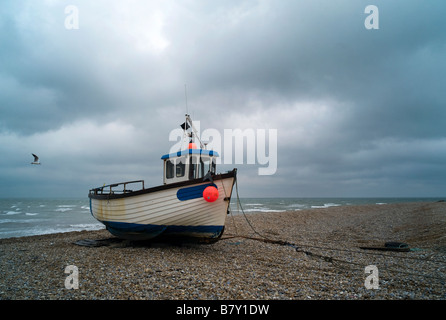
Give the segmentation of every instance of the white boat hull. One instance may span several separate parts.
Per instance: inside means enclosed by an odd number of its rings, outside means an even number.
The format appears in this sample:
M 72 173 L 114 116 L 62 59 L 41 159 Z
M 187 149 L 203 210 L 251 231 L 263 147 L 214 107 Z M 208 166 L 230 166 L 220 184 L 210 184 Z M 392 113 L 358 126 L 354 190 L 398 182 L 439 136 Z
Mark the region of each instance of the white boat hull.
M 92 215 L 106 226 L 110 233 L 120 238 L 136 240 L 150 239 L 161 236 L 170 237 L 184 237 L 205 240 L 217 239 L 222 236 L 236 174 L 236 170 L 227 174 L 215 176 L 213 183 L 198 180 L 147 189 L 116 195 L 112 193 L 106 194 L 91 191 L 99 189 L 90 190 L 90 209 Z M 217 187 L 219 195 L 215 202 L 207 202 L 202 195 L 203 189 L 210 185 Z

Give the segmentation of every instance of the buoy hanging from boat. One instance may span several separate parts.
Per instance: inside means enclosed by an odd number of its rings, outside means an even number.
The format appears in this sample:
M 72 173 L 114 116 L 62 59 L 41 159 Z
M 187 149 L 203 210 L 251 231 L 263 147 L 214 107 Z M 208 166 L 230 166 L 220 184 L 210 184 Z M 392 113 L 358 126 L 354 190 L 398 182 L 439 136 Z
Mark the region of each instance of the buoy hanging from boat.
M 216 187 L 212 186 L 209 186 L 204 189 L 203 194 L 204 199 L 208 202 L 213 202 L 217 200 L 219 195 L 218 189 Z
M 189 143 L 188 149 L 197 149 L 197 148 L 196 144 L 191 142 L 192 143 Z

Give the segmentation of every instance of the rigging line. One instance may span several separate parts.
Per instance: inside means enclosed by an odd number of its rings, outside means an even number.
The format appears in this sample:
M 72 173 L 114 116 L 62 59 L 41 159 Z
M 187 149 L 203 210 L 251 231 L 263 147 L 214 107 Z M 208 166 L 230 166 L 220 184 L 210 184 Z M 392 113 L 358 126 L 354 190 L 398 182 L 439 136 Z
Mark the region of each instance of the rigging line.
M 269 243 L 288 246 L 295 248 L 295 252 L 301 252 L 305 254 L 311 258 L 319 258 L 329 263 L 332 263 L 335 267 L 340 268 L 340 266 L 336 264 L 338 263 L 346 264 L 363 267 L 367 264 L 357 262 L 340 259 L 330 256 L 315 253 L 310 251 L 304 250 L 291 243 L 285 241 L 279 240 L 273 240 L 265 238 L 256 238 L 245 236 L 240 235 L 236 235 L 229 238 L 242 238 Z M 446 281 L 446 278 L 430 275 L 402 270 L 391 268 L 386 266 L 382 267 L 379 267 L 379 270 L 383 270 L 389 273 L 400 273 L 415 276 L 434 279 L 444 282 Z M 397 265 L 398 267 L 403 268 L 402 266 Z
M 300 252 L 305 253 L 308 257 L 312 258 L 314 257 L 319 258 L 327 262 L 331 263 L 335 266 L 339 268 L 341 267 L 337 263 L 347 264 L 351 265 L 364 267 L 367 264 L 357 262 L 340 259 L 330 256 L 328 256 L 304 250 L 291 243 L 285 241 L 279 240 L 275 240 L 249 237 L 247 236 L 237 236 L 237 235 L 230 238 L 234 238 L 238 237 L 257 241 L 261 241 L 267 243 L 289 246 L 295 248 L 296 252 Z M 446 281 L 446 278 L 430 275 L 402 270 L 392 268 L 386 267 L 379 267 L 379 270 L 383 270 L 388 272 L 399 273 L 415 276 L 434 279 L 439 280 L 443 282 Z M 397 265 L 401 268 L 403 267 Z
M 186 114 L 188 114 L 188 108 L 187 93 L 187 88 L 186 84 L 184 85 L 185 89 L 185 95 L 186 109 Z
M 231 209 L 229 205 L 229 208 L 231 215 L 233 226 L 234 224 L 235 232 L 236 236 L 238 236 L 238 232 L 237 225 L 235 221 L 235 220 L 232 209 Z
M 396 258 L 409 259 L 421 261 L 428 261 L 438 263 L 444 263 L 444 261 L 435 260 L 429 259 L 423 259 L 415 257 L 397 256 L 390 255 L 382 253 L 375 252 L 361 251 L 356 251 L 348 249 L 334 248 L 319 246 L 303 244 L 299 244 L 299 247 L 302 247 L 325 250 L 339 251 L 362 254 L 366 254 L 370 255 Z M 238 191 L 238 182 L 236 178 L 236 184 L 237 202 L 242 212 L 244 217 L 248 224 L 255 234 L 268 241 L 272 243 L 286 243 L 291 245 L 295 247 L 298 247 L 296 244 L 292 244 L 289 242 L 282 240 L 274 240 L 260 234 L 253 226 L 248 219 L 242 207 Z
M 325 261 L 335 264 L 332 262 L 348 263 L 346 264 L 365 266 L 361 263 L 344 260 L 324 255 L 318 254 L 308 251 L 302 249 L 295 244 L 286 241 L 280 240 L 273 240 L 266 237 L 257 232 L 248 219 L 241 205 L 240 198 L 238 192 L 238 184 L 236 178 L 236 186 L 237 200 L 240 205 L 241 210 L 248 224 L 251 228 L 255 234 L 259 235 L 262 239 L 244 236 L 238 236 L 240 237 L 253 240 L 276 244 L 289 246 L 294 248 L 296 252 L 302 252 L 309 256 L 321 258 Z M 345 249 L 341 249 L 322 247 L 307 245 L 302 245 L 304 247 L 327 250 L 342 251 L 353 253 L 363 253 L 367 254 L 384 255 L 380 253 L 361 252 Z M 405 274 L 413 275 L 446 281 L 446 278 L 437 277 L 429 275 L 407 272 L 408 271 L 400 271 Z M 398 270 L 387 268 L 383 268 L 386 270 L 396 272 L 401 272 Z M 394 257 L 396 256 L 385 255 L 384 256 Z
M 235 222 L 234 218 L 230 204 L 230 198 L 229 201 L 228 208 L 231 214 L 232 221 L 235 229 L 236 235 L 238 235 L 237 227 Z M 221 181 L 225 195 L 225 198 L 227 198 L 227 195 L 223 180 L 221 180 Z M 235 175 L 235 181 L 237 181 L 237 177 Z
M 435 260 L 424 258 L 412 257 L 408 256 L 394 255 L 386 254 L 379 252 L 358 251 L 354 250 L 337 248 L 323 247 L 322 246 L 308 245 L 300 243 L 299 246 L 300 248 L 304 248 L 324 250 L 332 251 L 345 252 L 352 254 L 360 254 L 371 255 L 377 257 L 377 256 L 393 258 L 406 259 L 417 261 L 437 263 L 444 264 L 445 262 L 443 261 Z M 316 255 L 318 254 L 313 253 L 309 254 Z M 305 251 L 306 254 L 309 251 Z M 321 255 L 317 255 L 321 257 L 323 256 Z
M 244 236 L 240 236 L 240 237 L 253 240 L 262 241 L 266 243 L 270 243 L 289 246 L 295 248 L 297 251 L 298 247 L 298 246 L 292 243 L 286 241 L 280 240 L 274 240 L 262 235 L 258 232 L 257 231 L 250 222 L 245 213 L 241 204 L 241 203 L 238 191 L 238 179 L 236 179 L 236 186 L 237 202 L 240 207 L 240 208 L 245 219 L 250 227 L 253 231 L 254 234 L 256 234 L 262 238 L 262 239 Z
M 402 270 L 403 267 L 399 265 L 396 266 L 402 269 L 398 269 L 392 268 L 385 266 L 379 266 L 379 264 L 375 264 L 379 267 L 380 272 L 383 271 L 389 273 L 394 273 L 403 274 L 420 277 L 429 278 L 437 280 L 440 280 L 442 283 L 446 281 L 446 278 L 432 275 L 414 272 L 410 272 L 405 270 Z M 322 256 L 313 254 L 311 255 L 316 256 L 323 259 L 328 262 L 330 262 L 336 265 L 336 263 L 341 263 L 355 265 L 363 267 L 366 265 L 361 263 L 356 262 L 339 259 L 330 257 L 329 259 L 326 259 L 326 256 Z M 340 268 L 340 265 L 336 267 Z M 412 270 L 416 271 L 417 270 L 411 269 Z
M 302 249 L 296 249 L 296 252 L 302 252 L 311 257 L 312 256 L 320 258 L 326 261 L 334 264 L 334 262 L 347 263 L 347 264 L 363 266 L 365 265 L 357 262 L 356 262 L 339 259 L 320 254 L 315 254 L 314 252 L 306 251 Z M 403 273 L 409 275 L 419 276 L 427 278 L 438 279 L 436 280 L 446 281 L 446 278 L 430 275 L 413 272 L 406 271 L 402 270 L 399 270 L 387 267 L 380 267 L 380 269 L 392 272 L 399 273 Z M 367 253 L 363 252 L 353 251 L 346 249 L 334 249 L 326 248 L 311 246 L 311 247 L 320 249 L 324 249 L 340 251 L 348 252 L 353 253 Z M 386 257 L 399 258 L 405 258 L 405 257 L 388 255 L 377 253 L 374 255 L 381 255 Z M 412 257 L 406 257 L 410 258 L 417 260 L 426 261 L 426 260 L 419 259 Z M 403 268 L 401 265 L 395 264 L 398 268 Z M 305 247 L 305 244 L 300 246 Z M 412 268 L 409 269 L 417 271 Z M 374 254 L 372 253 L 368 253 L 366 254 Z
M 412 257 L 408 256 L 394 255 L 387 254 L 379 252 L 363 251 L 359 251 L 355 250 L 338 248 L 328 247 L 319 246 L 313 245 L 309 245 L 300 243 L 299 246 L 302 247 L 317 249 L 323 250 L 338 251 L 353 253 L 359 254 L 363 254 L 377 256 L 389 257 L 394 258 L 407 259 L 426 262 L 441 263 L 445 263 L 445 261 L 437 260 L 426 258 Z
M 379 267 L 380 273 L 382 270 L 388 273 L 394 273 L 410 275 L 414 276 L 434 279 L 439 280 L 442 282 L 446 282 L 446 278 L 432 275 L 414 272 L 411 272 L 400 269 L 396 269 L 385 266 L 379 266 L 379 264 L 375 264 Z M 335 266 L 335 263 L 341 263 L 361 266 L 363 267 L 366 265 L 361 263 L 350 261 L 334 258 L 330 257 L 328 261 L 325 256 L 322 256 L 313 254 L 311 255 L 316 256 L 324 259 L 325 261 L 333 263 Z M 398 265 L 396 267 L 403 268 L 402 266 Z M 411 270 L 416 271 L 416 270 L 411 268 Z M 340 267 L 339 265 L 338 268 Z
M 248 224 L 253 231 L 255 235 L 256 234 L 265 239 L 266 239 L 270 240 L 266 237 L 257 232 L 248 219 L 245 213 L 241 204 L 241 203 L 238 191 L 238 179 L 236 179 L 236 187 L 237 201 L 239 205 L 243 215 Z

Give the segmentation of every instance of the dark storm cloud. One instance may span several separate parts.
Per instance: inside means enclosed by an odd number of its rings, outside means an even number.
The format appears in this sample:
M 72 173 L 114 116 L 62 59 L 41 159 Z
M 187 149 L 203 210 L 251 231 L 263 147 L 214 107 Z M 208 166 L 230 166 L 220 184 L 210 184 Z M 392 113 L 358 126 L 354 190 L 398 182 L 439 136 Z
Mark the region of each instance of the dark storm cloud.
M 2 48 L 0 52 L 3 61 L 0 76 L 3 94 L 0 98 L 2 113 L 1 122 L 3 129 L 29 134 L 45 131 L 79 119 L 102 118 L 106 121 L 110 121 L 122 114 L 141 108 L 143 103 L 152 104 L 154 109 L 168 99 L 163 85 L 167 82 L 165 74 L 167 69 L 160 66 L 162 58 L 141 51 L 132 44 L 128 32 L 116 32 L 126 28 L 125 23 L 131 22 L 130 17 L 122 18 L 119 2 L 112 6 L 103 2 L 103 7 L 81 2 L 76 3 L 80 9 L 81 27 L 77 30 L 67 30 L 64 25 L 65 13 L 65 3 L 49 2 L 45 4 L 30 3 L 26 1 L 8 3 L 2 15 Z
M 119 1 L 94 2 L 72 1 L 79 8 L 80 30 L 67 30 L 64 25 L 66 4 L 57 2 L 7 1 L 0 13 L 0 91 L 0 130 L 3 152 L 16 162 L 22 157 L 15 144 L 25 149 L 35 145 L 62 161 L 60 140 L 78 151 L 62 151 L 79 159 L 75 169 L 90 176 L 95 172 L 102 172 L 98 180 L 107 175 L 96 164 L 99 158 L 126 164 L 127 173 L 147 170 L 148 156 L 154 161 L 174 143 L 167 139 L 169 132 L 180 124 L 185 110 L 184 84 L 187 84 L 189 112 L 201 123 L 202 130 L 209 126 L 222 132 L 226 128 L 278 129 L 278 166 L 276 174 L 268 177 L 257 175 L 258 166 L 241 165 L 240 175 L 247 185 L 248 195 L 318 196 L 389 195 L 400 185 L 406 187 L 398 191 L 398 195 L 437 195 L 445 177 L 439 167 L 446 159 L 443 149 L 445 142 L 445 107 L 446 37 L 443 14 L 446 7 L 442 1 L 324 1 L 252 1 L 123 2 Z M 379 7 L 379 30 L 369 30 L 364 27 L 365 7 L 370 4 Z M 93 148 L 95 138 L 107 142 L 104 148 Z M 2 159 L 1 166 L 14 167 L 11 160 Z M 117 178 L 125 175 L 124 165 L 115 172 Z M 158 176 L 157 170 L 150 168 L 150 175 Z
M 335 102 L 330 108 L 338 114 L 337 123 L 312 133 L 320 136 L 319 144 L 337 145 L 338 150 L 355 149 L 372 141 L 390 137 L 401 139 L 430 138 L 440 138 L 444 136 L 443 121 L 446 109 L 442 107 L 446 98 L 443 92 L 445 68 L 444 52 L 445 34 L 439 26 L 444 25 L 440 1 L 428 6 L 420 2 L 409 3 L 402 1 L 375 1 L 380 10 L 380 30 L 368 30 L 364 28 L 366 2 L 339 1 L 335 2 L 319 1 L 308 2 L 296 1 L 278 1 L 273 2 L 253 2 L 251 6 L 230 6 L 225 15 L 216 20 L 215 10 L 180 15 L 178 23 L 184 25 L 184 29 L 168 31 L 173 39 L 180 38 L 181 50 L 176 50 L 184 75 L 192 75 L 191 87 L 199 88 L 206 92 L 230 92 L 230 98 L 215 98 L 214 105 L 224 107 L 226 112 L 243 110 L 249 113 L 255 112 L 259 104 L 249 107 L 249 102 L 254 98 L 261 101 L 260 106 L 269 109 L 273 119 L 277 105 L 285 101 L 290 105 L 297 101 L 331 100 Z

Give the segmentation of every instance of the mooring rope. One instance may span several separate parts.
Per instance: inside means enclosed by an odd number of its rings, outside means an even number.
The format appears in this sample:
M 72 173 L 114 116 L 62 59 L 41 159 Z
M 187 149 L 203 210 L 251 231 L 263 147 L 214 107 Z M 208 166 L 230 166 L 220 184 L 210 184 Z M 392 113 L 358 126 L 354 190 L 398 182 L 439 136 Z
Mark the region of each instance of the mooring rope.
M 260 238 L 242 235 L 238 234 L 234 219 L 233 220 L 236 231 L 236 235 L 230 238 L 241 238 L 284 246 L 288 246 L 294 248 L 296 252 L 304 253 L 308 257 L 313 257 L 318 258 L 335 265 L 335 262 L 348 264 L 358 266 L 365 266 L 362 264 L 357 262 L 340 259 L 325 255 L 312 252 L 308 250 L 304 250 L 302 247 L 322 250 L 326 250 L 348 252 L 352 254 L 367 254 L 376 256 L 380 256 L 396 258 L 403 258 L 444 264 L 444 261 L 433 260 L 429 259 L 422 259 L 415 257 L 395 256 L 381 253 L 362 251 L 355 251 L 347 249 L 333 248 L 321 246 L 303 244 L 299 245 L 288 241 L 271 239 L 259 233 L 251 223 L 245 213 L 241 203 L 238 191 L 238 182 L 236 177 L 236 189 L 237 203 L 246 221 L 254 234 L 258 235 Z M 446 280 L 445 278 L 441 277 L 395 269 L 386 267 L 385 270 L 392 272 L 400 273 L 434 279 L 440 280 L 443 284 Z M 229 239 L 229 237 L 225 237 L 224 239 Z M 232 209 L 231 212 L 232 217 Z

